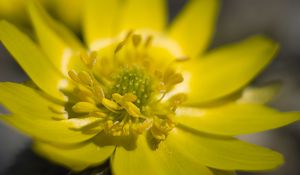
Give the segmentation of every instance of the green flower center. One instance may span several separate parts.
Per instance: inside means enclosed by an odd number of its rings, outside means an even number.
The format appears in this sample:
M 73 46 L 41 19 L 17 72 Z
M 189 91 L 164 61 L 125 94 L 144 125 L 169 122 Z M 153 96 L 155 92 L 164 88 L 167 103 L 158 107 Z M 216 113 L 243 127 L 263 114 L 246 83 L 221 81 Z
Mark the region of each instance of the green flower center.
M 112 88 L 112 94 L 114 93 L 118 93 L 122 95 L 124 95 L 127 93 L 131 93 L 137 97 L 137 99 L 135 103 L 138 107 L 146 106 L 149 102 L 150 96 L 152 95 L 153 89 L 152 83 L 151 76 L 147 75 L 144 71 L 138 68 L 123 68 L 125 69 L 121 70 L 119 74 L 115 77 L 114 78 L 115 83 Z
M 153 137 L 158 140 L 164 140 L 168 134 L 175 126 L 174 117 L 177 106 L 181 104 L 187 97 L 183 94 L 176 94 L 170 97 L 166 98 L 166 96 L 175 86 L 183 81 L 183 77 L 171 65 L 163 66 L 159 66 L 148 50 L 150 48 L 152 37 L 148 37 L 144 39 L 139 35 L 133 34 L 133 32 L 129 32 L 123 41 L 113 46 L 105 55 L 100 51 L 97 53 L 84 54 L 80 57 L 88 69 L 83 71 L 78 72 L 74 70 L 69 71 L 69 76 L 73 81 L 75 85 L 74 91 L 70 96 L 70 103 L 72 107 L 67 122 L 70 122 L 70 128 L 80 130 L 84 132 L 104 132 L 109 135 L 114 136 L 125 136 L 142 134 L 149 131 Z

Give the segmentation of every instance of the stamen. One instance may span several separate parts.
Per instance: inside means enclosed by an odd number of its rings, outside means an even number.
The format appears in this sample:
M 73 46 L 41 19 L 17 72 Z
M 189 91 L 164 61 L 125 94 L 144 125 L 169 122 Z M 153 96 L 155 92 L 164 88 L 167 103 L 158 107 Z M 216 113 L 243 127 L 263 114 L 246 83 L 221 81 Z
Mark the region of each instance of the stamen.
M 131 36 L 132 36 L 133 32 L 132 30 L 128 32 L 124 40 L 118 44 L 114 52 L 114 54 L 117 54 L 123 47 L 128 41 Z
M 96 111 L 99 109 L 95 106 L 96 105 L 88 102 L 79 102 L 75 104 L 72 108 L 73 111 L 77 113 L 87 113 L 95 111 Z
M 91 78 L 90 74 L 85 71 L 82 71 L 78 73 L 78 77 L 81 82 L 87 85 L 92 85 L 93 83 L 92 76 Z
M 153 35 L 152 37 L 151 35 L 147 37 L 145 43 L 144 47 L 145 45 L 145 48 L 149 48 L 152 43 L 153 39 Z
M 171 110 L 175 112 L 176 108 L 180 105 L 185 101 L 187 100 L 187 95 L 182 93 L 178 93 L 180 94 L 177 94 L 173 96 L 168 100 L 170 104 Z
M 132 37 L 133 44 L 135 47 L 139 47 L 138 46 L 141 42 L 142 38 L 141 35 L 134 34 Z
M 179 57 L 174 60 L 177 62 L 184 62 L 190 60 L 190 57 L 186 56 L 181 56 L 183 57 Z
M 130 115 L 136 118 L 139 118 L 141 115 L 140 109 L 135 105 L 131 102 L 126 102 L 124 105 L 124 107 L 129 114 Z
M 91 116 L 99 118 L 103 118 L 107 117 L 107 114 L 103 113 L 104 112 L 94 111 L 96 112 L 92 112 L 88 115 Z
M 122 107 L 118 105 L 118 104 L 113 101 L 106 98 L 103 98 L 102 100 L 102 104 L 108 109 L 113 112 L 117 113 L 117 111 L 122 109 Z
M 126 43 L 123 41 L 124 42 L 120 42 L 117 46 L 114 52 L 114 54 L 117 54 L 123 47 Z
M 84 53 L 82 53 L 81 52 L 80 57 L 82 61 L 88 68 L 92 68 L 96 63 L 97 57 L 97 52 L 92 52 L 88 55 Z
M 146 120 L 142 123 L 136 123 L 132 124 L 132 131 L 136 134 L 138 135 L 143 133 L 145 130 L 149 129 L 152 125 L 152 120 L 148 119 L 150 120 Z
M 101 103 L 104 97 L 105 97 L 104 92 L 101 86 L 100 86 L 96 84 L 94 87 L 94 90 L 95 96 L 99 103 L 100 102 Z
M 68 73 L 69 77 L 74 81 L 76 82 L 80 82 L 80 79 L 78 77 L 78 73 L 74 70 L 70 70 Z
M 181 83 L 184 79 L 182 75 L 183 74 L 177 73 L 172 69 L 168 68 L 165 72 L 164 74 L 163 81 L 165 88 L 165 89 L 167 92 L 172 89 L 175 85 Z

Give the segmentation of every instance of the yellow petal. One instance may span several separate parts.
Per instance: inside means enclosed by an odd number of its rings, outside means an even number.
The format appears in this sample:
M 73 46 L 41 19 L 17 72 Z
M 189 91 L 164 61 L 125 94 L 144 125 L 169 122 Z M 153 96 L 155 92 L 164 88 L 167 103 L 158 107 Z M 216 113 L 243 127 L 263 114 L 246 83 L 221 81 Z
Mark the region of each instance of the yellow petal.
M 182 11 L 171 25 L 169 33 L 170 37 L 177 41 L 181 46 L 185 53 L 189 57 L 193 57 L 199 54 L 202 54 L 208 46 L 214 33 L 216 20 L 217 15 L 219 7 L 219 0 L 191 0 Z
M 46 11 L 44 11 L 42 7 L 37 4 L 30 1 L 28 4 L 28 8 L 29 12 L 39 43 L 44 51 L 47 55 L 50 60 L 56 68 L 66 75 L 70 65 L 75 64 L 81 64 L 79 53 L 83 48 L 80 43 L 77 39 L 75 35 L 65 27 L 54 20 L 48 15 Z M 72 61 L 74 63 L 69 63 Z
M 106 46 L 107 45 L 111 42 L 109 38 L 113 36 L 117 32 L 116 29 L 119 16 L 120 5 L 119 0 L 87 0 L 86 5 L 83 16 L 83 24 L 84 34 L 85 40 L 89 48 L 100 47 Z
M 60 115 L 66 115 L 68 114 L 63 114 L 64 107 L 56 104 L 43 97 L 39 92 L 35 90 L 24 85 L 19 84 L 15 83 L 0 83 L 0 103 L 12 113 L 15 114 L 24 115 L 28 116 L 32 119 L 40 119 L 51 120 L 53 116 Z M 59 110 L 63 111 L 61 113 L 57 111 L 57 110 Z M 58 109 L 53 111 L 54 107 L 56 109 Z
M 80 30 L 81 17 L 82 13 L 82 8 L 84 4 L 87 1 L 83 0 L 47 0 L 47 2 L 52 9 L 56 9 L 52 11 L 58 16 L 58 18 L 61 20 L 78 33 Z M 67 8 L 69 10 L 66 10 L 66 6 Z
M 267 170 L 272 169 L 277 167 L 283 163 L 283 159 L 280 154 L 265 148 L 246 143 L 233 138 L 219 137 L 216 136 L 203 134 L 193 130 L 183 129 L 176 128 L 171 132 L 166 141 L 173 154 L 185 156 L 187 158 L 206 166 L 218 169 L 227 170 Z
M 25 6 L 25 4 L 24 0 L 8 0 L 10 1 L 4 0 L 0 0 L 0 17 L 1 19 L 5 19 L 13 22 L 19 24 L 23 25 L 27 23 L 28 21 L 27 17 L 26 19 L 26 14 L 24 6 Z
M 277 83 L 273 83 L 257 87 L 248 87 L 242 92 L 242 96 L 236 101 L 239 103 L 252 103 L 261 104 L 265 104 L 271 101 L 278 93 L 280 89 L 281 85 L 282 84 L 275 82 Z
M 60 73 L 53 65 L 49 60 L 29 38 L 18 30 L 18 29 L 9 23 L 1 20 L 0 25 L 0 39 L 5 47 L 12 55 L 25 71 L 29 76 L 37 85 L 40 88 L 45 92 L 52 96 L 63 100 L 64 98 L 59 89 L 63 86 L 65 82 L 64 77 Z
M 99 146 L 93 142 L 89 142 L 85 144 L 78 145 L 71 147 L 61 147 L 52 145 L 42 142 L 35 142 L 33 146 L 34 151 L 56 163 L 58 163 L 67 167 L 74 171 L 80 171 L 92 166 L 94 166 L 102 163 L 106 161 L 113 152 L 115 148 L 114 146 Z
M 215 134 L 220 135 L 235 135 L 246 134 L 268 130 L 284 126 L 293 122 L 300 120 L 300 112 L 290 112 L 282 113 L 270 108 L 261 105 L 255 104 L 229 104 L 219 107 L 209 108 L 205 109 L 189 108 L 178 108 L 178 122 L 184 125 L 189 127 L 203 132 Z
M 33 119 L 29 118 L 32 116 L 25 114 L 22 115 L 18 114 L 12 114 L 14 115 L 1 117 L 0 120 L 1 120 L 16 128 L 22 132 L 23 132 L 34 139 L 36 139 L 47 142 L 61 144 L 70 144 L 83 142 L 93 137 L 94 137 L 95 134 L 83 134 L 82 132 L 69 129 L 67 125 L 62 121 L 52 121 L 37 119 Z
M 155 147 L 155 143 L 148 140 L 143 136 L 139 136 L 136 147 L 132 150 L 127 150 L 122 147 L 117 147 L 115 154 L 112 159 L 112 171 L 117 175 L 141 175 L 139 174 L 148 175 L 170 175 L 174 174 L 179 175 L 200 175 L 213 175 L 213 173 L 206 167 L 193 161 L 192 159 L 186 158 L 169 149 L 168 145 L 162 142 L 158 145 L 158 148 L 153 150 L 149 145 L 153 144 L 153 148 Z
M 4 116 L 0 118 L 0 119 L 22 131 L 32 137 L 36 139 L 57 143 L 76 143 L 84 141 L 89 139 L 95 135 L 91 134 L 83 134 L 80 132 L 73 131 L 68 128 L 67 124 L 63 123 L 63 121 L 55 121 L 51 118 L 59 118 L 61 115 L 61 118 L 67 117 L 67 114 L 63 112 L 63 107 L 51 102 L 46 99 L 40 94 L 35 90 L 26 86 L 14 83 L 0 83 L 0 103 L 5 107 L 11 112 L 13 113 L 12 116 Z
M 167 21 L 167 1 L 165 0 L 127 0 L 122 10 L 124 11 L 124 12 L 121 17 L 121 21 L 120 28 L 121 26 L 121 31 L 126 30 L 144 29 L 148 30 L 152 30 L 160 32 L 163 30 L 166 25 Z
M 238 90 L 243 87 L 259 74 L 268 64 L 272 59 L 278 49 L 278 45 L 264 36 L 254 36 L 239 42 L 222 47 L 215 50 L 200 59 L 192 60 L 183 64 L 183 72 L 185 79 L 184 83 L 186 86 L 185 90 L 188 95 L 188 103 L 204 103 L 212 101 L 230 94 Z

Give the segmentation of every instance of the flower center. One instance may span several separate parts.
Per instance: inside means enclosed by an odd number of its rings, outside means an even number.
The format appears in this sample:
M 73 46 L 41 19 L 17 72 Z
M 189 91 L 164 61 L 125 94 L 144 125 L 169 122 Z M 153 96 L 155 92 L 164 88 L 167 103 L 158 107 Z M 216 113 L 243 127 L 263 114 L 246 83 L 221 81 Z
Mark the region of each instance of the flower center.
M 166 96 L 175 86 L 183 81 L 182 75 L 175 70 L 170 64 L 161 66 L 149 51 L 152 39 L 151 35 L 145 38 L 130 31 L 122 41 L 111 46 L 96 53 L 82 54 L 81 58 L 87 69 L 79 72 L 72 70 L 69 71 L 69 76 L 73 81 L 75 86 L 74 90 L 69 99 L 72 108 L 68 111 L 69 117 L 66 121 L 69 125 L 71 129 L 81 130 L 83 132 L 104 132 L 109 135 L 116 136 L 121 136 L 136 135 L 148 132 L 157 140 L 164 140 L 168 134 L 175 126 L 174 116 L 176 108 L 187 98 L 184 94 L 176 94 L 166 99 Z
M 123 95 L 128 94 L 126 93 L 131 93 L 137 97 L 137 99 L 135 103 L 138 107 L 141 107 L 146 105 L 149 103 L 149 99 L 152 94 L 153 90 L 152 91 L 151 77 L 148 75 L 142 70 L 138 68 L 124 68 L 115 78 L 114 76 L 115 82 L 115 83 L 112 88 L 112 93 L 117 93 Z

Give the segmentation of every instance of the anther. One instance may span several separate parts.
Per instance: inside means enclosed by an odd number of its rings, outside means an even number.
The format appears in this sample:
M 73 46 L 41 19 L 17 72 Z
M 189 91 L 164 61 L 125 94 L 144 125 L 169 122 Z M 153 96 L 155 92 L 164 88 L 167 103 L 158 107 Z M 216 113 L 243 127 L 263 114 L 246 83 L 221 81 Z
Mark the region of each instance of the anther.
M 128 113 L 130 115 L 136 118 L 139 118 L 141 115 L 140 109 L 135 105 L 131 102 L 126 102 L 124 105 L 124 107 Z
M 174 111 L 175 111 L 177 107 L 183 103 L 183 102 L 187 100 L 187 95 L 183 93 L 178 93 L 180 94 L 177 94 L 173 96 L 168 100 L 170 104 L 171 110 Z
M 93 94 L 90 89 L 89 89 L 84 86 L 79 85 L 74 89 L 74 93 L 77 94 L 81 95 L 81 94 L 85 96 L 91 96 L 89 97 L 93 96 Z
M 133 30 L 132 30 L 128 32 L 124 40 L 118 44 L 114 52 L 114 54 L 116 54 L 124 47 L 122 46 L 126 46 L 125 45 L 128 41 L 131 36 L 132 36 L 133 32 Z
M 137 100 L 137 96 L 131 93 L 126 93 L 124 96 L 124 100 L 131 102 L 135 102 Z
M 139 108 L 135 105 L 132 102 L 136 101 L 137 97 L 131 93 L 128 93 L 123 96 L 117 93 L 114 93 L 112 96 L 113 99 L 127 111 L 130 116 L 137 118 L 141 116 L 141 113 Z
M 103 118 L 107 117 L 107 114 L 104 113 L 99 111 L 94 111 L 96 112 L 92 112 L 88 115 L 91 116 L 99 118 Z
M 96 111 L 99 109 L 95 106 L 96 105 L 88 102 L 79 102 L 75 104 L 72 108 L 73 111 L 77 113 L 89 113 L 95 111 Z
M 99 102 L 101 103 L 103 98 L 105 97 L 104 92 L 101 86 L 97 84 L 94 86 L 94 91 L 96 98 L 98 101 Z
M 85 71 L 82 71 L 78 73 L 78 77 L 82 83 L 86 84 L 87 85 L 92 85 L 93 84 L 93 80 L 90 74 Z
M 153 137 L 158 140 L 165 140 L 166 138 L 166 137 L 165 133 L 160 130 L 160 129 L 156 127 L 152 127 L 151 130 L 150 130 Z
M 125 42 L 123 41 L 119 43 L 116 48 L 114 52 L 114 54 L 116 54 L 122 49 L 125 44 Z
M 183 78 L 182 74 L 177 73 L 173 75 L 172 75 L 169 80 L 168 83 L 168 84 L 175 85 L 179 83 L 183 82 L 184 78 Z
M 186 56 L 181 56 L 183 57 L 179 57 L 174 60 L 177 62 L 184 62 L 190 60 L 190 57 Z
M 113 101 L 110 100 L 106 98 L 103 98 L 102 100 L 102 104 L 109 110 L 113 112 L 117 112 L 117 111 L 122 109 L 122 107 L 118 105 L 118 104 Z
M 138 46 L 141 42 L 142 38 L 141 35 L 134 34 L 132 37 L 132 40 L 134 47 L 138 47 Z
M 80 82 L 80 79 L 78 77 L 78 73 L 76 71 L 72 69 L 73 70 L 68 71 L 68 74 L 71 79 L 76 82 Z
M 91 68 L 95 65 L 97 56 L 97 52 L 92 52 L 88 55 L 85 53 L 81 53 L 80 57 L 83 63 L 89 68 Z
M 144 47 L 145 45 L 145 48 L 151 47 L 149 46 L 151 45 L 153 40 L 153 36 L 149 35 L 151 36 L 147 36 L 145 43 Z

